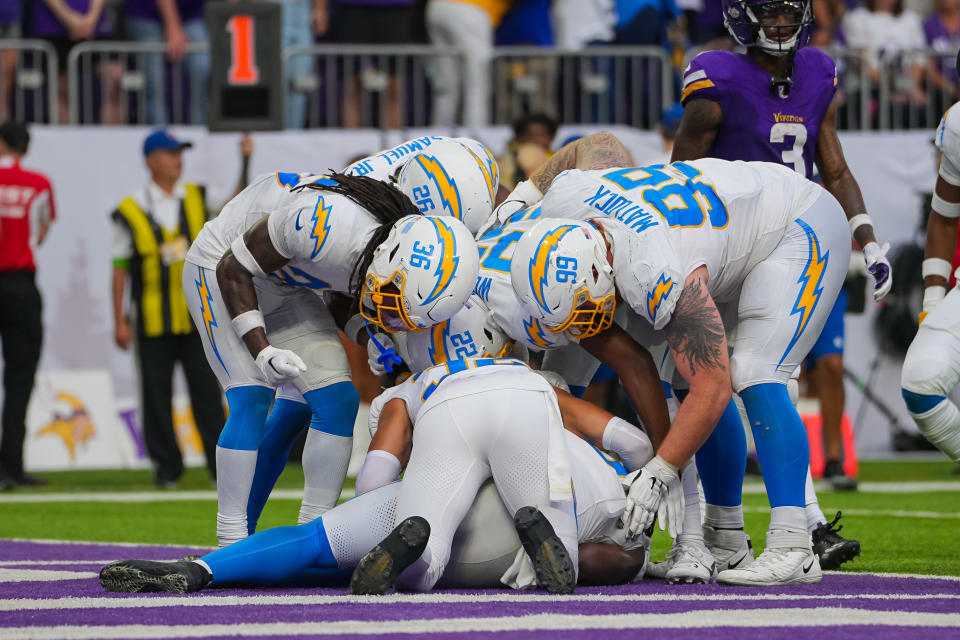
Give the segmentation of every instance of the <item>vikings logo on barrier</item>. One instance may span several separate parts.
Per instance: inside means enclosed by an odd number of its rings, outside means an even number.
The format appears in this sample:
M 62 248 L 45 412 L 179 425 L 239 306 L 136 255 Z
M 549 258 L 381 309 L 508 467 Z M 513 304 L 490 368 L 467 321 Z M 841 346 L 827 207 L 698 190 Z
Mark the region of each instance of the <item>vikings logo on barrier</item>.
M 69 411 L 62 414 L 58 411 L 54 411 L 54 419 L 39 430 L 36 436 L 55 435 L 59 437 L 67 449 L 71 461 L 75 460 L 78 445 L 83 447 L 95 434 L 95 429 L 84 403 L 77 397 L 67 392 L 60 391 L 55 394 L 55 401 L 67 407 Z

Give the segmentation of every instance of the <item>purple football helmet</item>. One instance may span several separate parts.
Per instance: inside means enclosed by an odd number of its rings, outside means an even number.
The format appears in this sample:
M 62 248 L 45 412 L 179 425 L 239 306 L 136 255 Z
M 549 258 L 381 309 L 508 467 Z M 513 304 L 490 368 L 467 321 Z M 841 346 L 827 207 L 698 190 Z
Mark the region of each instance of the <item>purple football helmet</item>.
M 749 47 L 758 47 L 770 55 L 781 56 L 787 55 L 806 45 L 810 37 L 810 28 L 813 23 L 812 0 L 722 0 L 724 23 L 732 37 L 740 44 Z

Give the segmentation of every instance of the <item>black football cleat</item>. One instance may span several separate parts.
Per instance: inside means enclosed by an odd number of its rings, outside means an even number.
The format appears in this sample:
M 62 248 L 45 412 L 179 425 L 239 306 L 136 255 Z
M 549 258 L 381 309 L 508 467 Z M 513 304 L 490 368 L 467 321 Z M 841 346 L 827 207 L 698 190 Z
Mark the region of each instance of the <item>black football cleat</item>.
M 573 592 L 576 580 L 574 566 L 567 550 L 542 512 L 531 506 L 518 509 L 514 519 L 516 530 L 524 549 L 533 562 L 538 584 L 549 592 L 556 594 L 567 594 Z
M 860 544 L 857 540 L 847 539 L 839 535 L 842 526 L 836 526 L 842 514 L 839 510 L 831 523 L 820 523 L 812 533 L 813 552 L 818 556 L 820 565 L 823 570 L 834 570 L 839 569 L 841 565 L 860 555 Z
M 399 575 L 424 553 L 430 533 L 430 525 L 423 517 L 413 516 L 398 524 L 388 536 L 362 558 L 353 572 L 350 583 L 350 592 L 354 595 L 382 595 L 392 588 Z
M 212 576 L 205 568 L 196 563 L 188 561 L 162 562 L 143 560 L 126 560 L 106 565 L 100 572 L 99 581 L 104 590 L 110 592 L 136 593 L 147 592 L 161 592 L 180 594 L 198 591 L 211 582 Z

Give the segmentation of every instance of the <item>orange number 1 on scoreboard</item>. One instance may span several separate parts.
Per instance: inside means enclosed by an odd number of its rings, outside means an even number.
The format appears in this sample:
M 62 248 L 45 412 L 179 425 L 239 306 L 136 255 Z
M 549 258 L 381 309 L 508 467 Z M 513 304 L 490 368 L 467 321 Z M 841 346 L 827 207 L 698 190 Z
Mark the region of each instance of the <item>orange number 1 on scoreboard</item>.
M 254 28 L 253 15 L 233 15 L 227 22 L 227 30 L 231 36 L 231 64 L 228 71 L 228 82 L 233 85 L 245 85 L 256 84 L 259 80 L 259 70 L 255 63 Z

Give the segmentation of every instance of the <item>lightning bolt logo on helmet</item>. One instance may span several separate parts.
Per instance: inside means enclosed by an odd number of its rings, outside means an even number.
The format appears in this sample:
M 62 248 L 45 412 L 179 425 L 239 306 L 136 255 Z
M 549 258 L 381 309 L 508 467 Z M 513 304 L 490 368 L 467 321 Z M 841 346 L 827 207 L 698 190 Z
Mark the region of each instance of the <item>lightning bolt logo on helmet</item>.
M 797 219 L 797 224 L 801 226 L 807 235 L 809 245 L 808 250 L 808 259 L 803 272 L 797 281 L 801 288 L 792 311 L 790 315 L 799 315 L 797 327 L 794 334 L 778 364 L 782 363 L 799 338 L 801 334 L 808 325 L 809 321 L 822 293 L 822 283 L 829 257 L 829 251 L 821 255 L 819 240 L 811 227 L 802 220 Z
M 310 235 L 314 241 L 314 246 L 311 255 L 311 259 L 315 259 L 322 249 L 329 235 L 330 227 L 329 217 L 333 207 L 325 205 L 323 196 L 319 196 L 311 217 L 313 224 L 311 228 Z
M 546 303 L 544 290 L 547 284 L 547 279 L 550 257 L 560 240 L 568 233 L 578 227 L 574 225 L 562 225 L 550 231 L 542 238 L 530 263 L 529 273 L 531 286 L 537 303 L 546 313 L 551 311 Z
M 476 160 L 479 166 L 488 190 L 491 202 L 494 202 L 496 198 L 496 190 L 499 183 L 499 170 L 496 161 L 485 146 L 483 149 L 487 157 L 486 159 L 481 158 L 472 149 L 466 148 Z
M 431 339 L 428 351 L 431 363 L 435 365 L 441 364 L 448 360 L 446 345 L 446 339 L 449 335 L 450 327 L 450 319 L 439 324 L 435 325 L 430 329 L 431 333 Z
M 542 349 L 548 349 L 553 346 L 553 343 L 547 339 L 544 329 L 540 323 L 536 318 L 530 316 L 522 321 L 526 333 L 532 344 Z
M 423 303 L 428 304 L 438 299 L 444 292 L 452 281 L 459 262 L 455 237 L 451 228 L 440 218 L 430 216 L 424 218 L 431 222 L 435 228 L 437 240 L 440 246 L 439 262 L 434 274 L 437 278 L 436 285 Z
M 456 182 L 447 172 L 435 156 L 427 154 L 421 154 L 414 159 L 434 184 L 441 200 L 441 210 L 446 211 L 451 216 L 462 221 L 463 212 L 460 196 Z
M 656 315 L 663 301 L 668 297 L 674 286 L 673 280 L 663 274 L 661 274 L 652 291 L 647 296 L 647 309 L 651 322 L 656 322 Z

